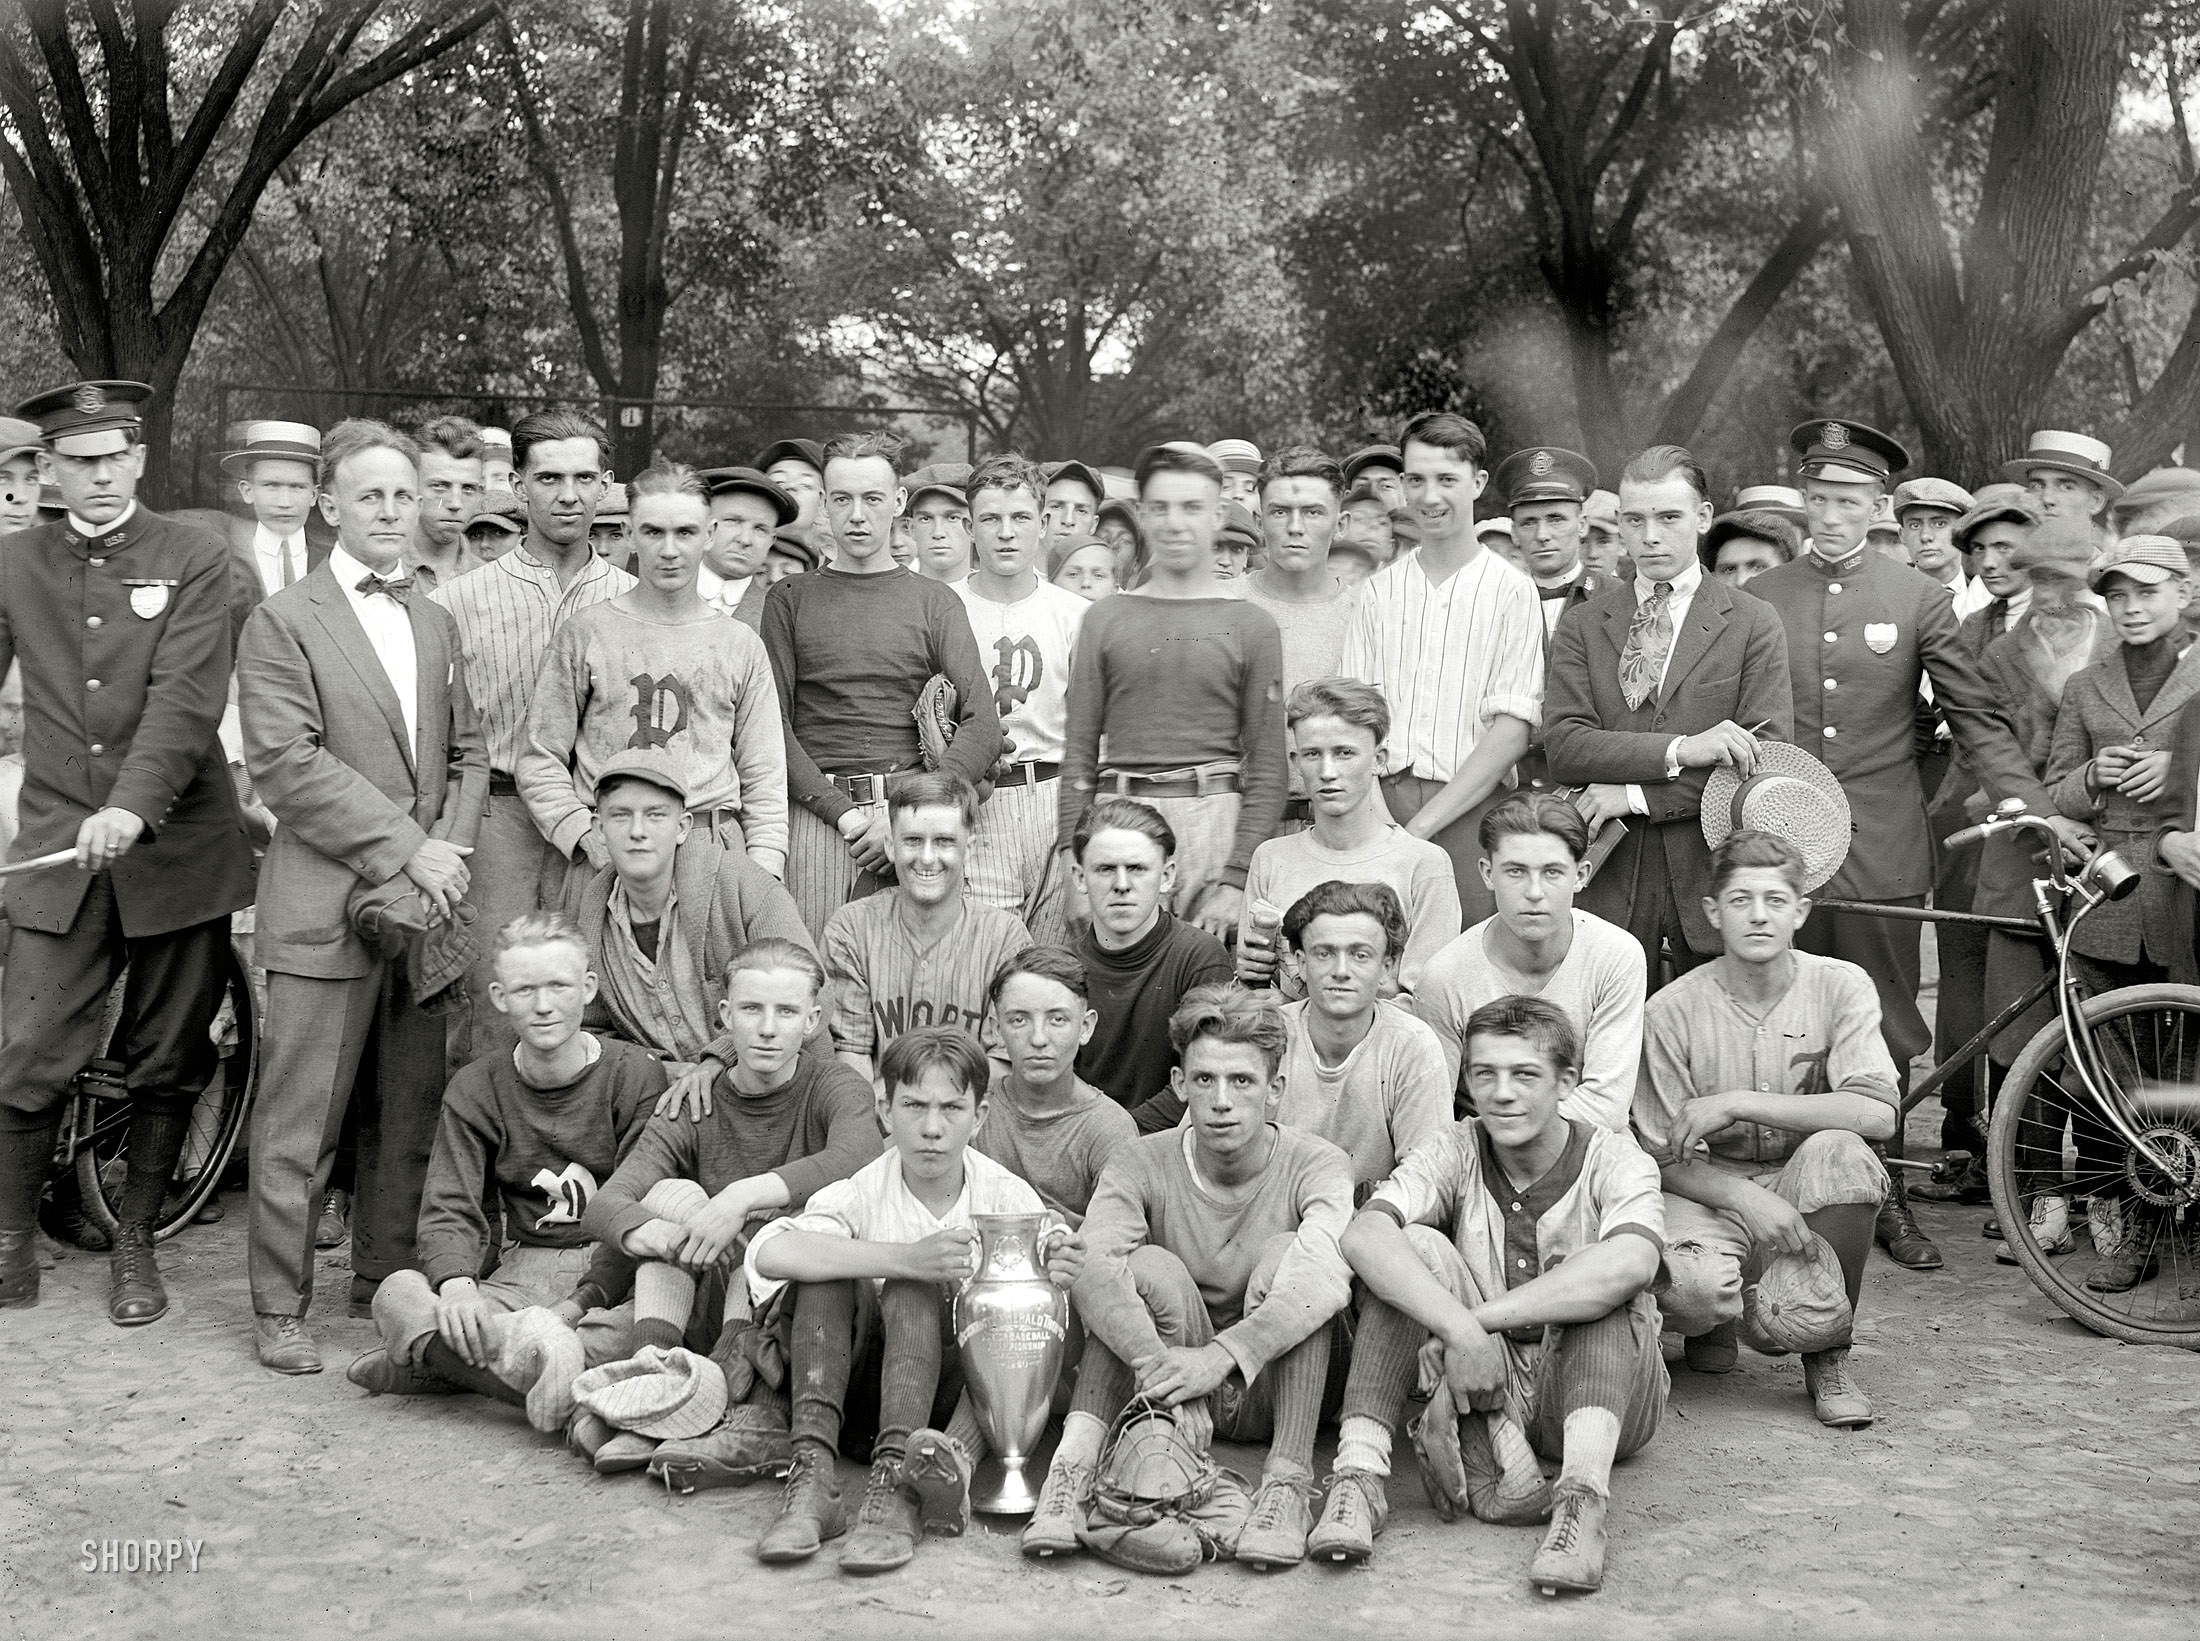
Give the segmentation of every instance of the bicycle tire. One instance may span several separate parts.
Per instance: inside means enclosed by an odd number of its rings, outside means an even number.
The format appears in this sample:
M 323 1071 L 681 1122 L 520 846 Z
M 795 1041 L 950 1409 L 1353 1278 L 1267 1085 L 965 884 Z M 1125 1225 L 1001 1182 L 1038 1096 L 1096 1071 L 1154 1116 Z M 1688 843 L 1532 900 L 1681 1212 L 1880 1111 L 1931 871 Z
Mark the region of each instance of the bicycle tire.
M 2064 1161 L 2058 1114 L 2096 1109 L 2081 1085 L 2066 1085 L 2058 1073 L 2068 1046 L 2059 1017 L 2041 1028 L 2025 1045 L 1995 1095 L 1986 1144 L 1989 1187 L 2004 1240 L 2035 1287 L 2067 1314 L 2094 1332 L 2131 1342 L 2200 1350 L 2200 1214 L 2186 1227 L 2162 1211 L 2147 1216 L 2160 1272 L 2124 1294 L 2102 1294 L 2085 1287 L 2083 1278 L 2096 1262 L 2075 1252 L 2052 1258 L 2041 1249 L 2029 1219 L 2032 1195 L 2018 1164 L 2027 1106 L 2046 1112 L 2055 1138 L 2058 1193 L 2073 1201 L 2101 1171 L 2088 1175 L 2082 1154 L 2074 1177 L 2059 1178 Z M 2108 1049 L 2132 1053 L 2134 1066 L 2154 1081 L 2200 1084 L 2200 987 L 2155 982 L 2111 991 L 2084 1001 L 2083 1020 L 2108 1064 Z M 2200 1142 L 2200 1112 L 2186 1111 L 2172 1123 Z M 2111 1148 L 2129 1170 L 2134 1150 L 2118 1137 Z
M 221 1088 L 205 1135 L 202 1159 L 183 1192 L 164 1201 L 162 1217 L 155 1224 L 155 1241 L 167 1241 L 192 1222 L 218 1190 L 242 1136 L 255 1089 L 258 1064 L 257 1007 L 245 950 L 233 939 L 224 982 L 227 1001 L 233 1012 L 234 1043 L 222 1057 L 208 1091 Z M 115 1116 L 84 1134 L 74 1155 L 77 1179 L 87 1213 L 112 1235 L 119 1223 L 117 1215 L 126 1167 L 127 1102 L 111 1102 L 120 1106 Z

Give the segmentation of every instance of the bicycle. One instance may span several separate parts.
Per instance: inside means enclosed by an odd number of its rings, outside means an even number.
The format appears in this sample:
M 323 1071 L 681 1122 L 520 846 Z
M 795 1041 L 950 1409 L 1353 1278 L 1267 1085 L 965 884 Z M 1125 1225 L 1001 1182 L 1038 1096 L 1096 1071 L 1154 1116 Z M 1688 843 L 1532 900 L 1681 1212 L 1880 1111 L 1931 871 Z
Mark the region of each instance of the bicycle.
M 257 1068 L 257 1006 L 246 943 L 233 937 L 223 980 L 224 998 L 211 1027 L 221 1059 L 194 1109 L 190 1131 L 155 1226 L 155 1240 L 166 1240 L 194 1221 L 217 1193 L 242 1136 L 252 1100 Z M 57 1139 L 53 1175 L 57 1189 L 73 1183 L 85 1216 L 110 1238 L 114 1235 L 126 1171 L 130 1103 L 122 1063 L 108 1055 L 119 1020 L 126 977 L 118 977 L 105 1000 L 100 1052 L 79 1075 Z
M 1828 901 L 1820 909 L 2003 929 L 2045 940 L 2056 953 L 2053 968 L 1910 1090 L 1901 1107 L 1903 1116 L 1985 1052 L 1996 1036 L 2052 992 L 2058 1013 L 2025 1044 L 1994 1093 L 1986 1137 L 1986 1173 L 2001 1235 L 2032 1283 L 2062 1310 L 2095 1332 L 2132 1342 L 2200 1349 L 2200 1114 L 2200 987 L 2154 982 L 2088 996 L 2071 966 L 2071 935 L 2096 908 L 2136 891 L 2141 874 L 2111 851 L 2098 851 L 2071 875 L 2055 831 L 2039 816 L 2000 814 L 1952 835 L 1949 848 L 2016 831 L 2035 833 L 2047 844 L 2047 875 L 2031 880 L 2037 919 Z M 2060 1262 L 2042 1247 L 2030 1218 L 2034 1200 L 2053 1193 L 2070 1202 L 2112 1187 L 2129 1206 L 2127 1234 L 2144 1237 L 2156 1271 L 2123 1294 L 2090 1290 L 2073 1262 Z

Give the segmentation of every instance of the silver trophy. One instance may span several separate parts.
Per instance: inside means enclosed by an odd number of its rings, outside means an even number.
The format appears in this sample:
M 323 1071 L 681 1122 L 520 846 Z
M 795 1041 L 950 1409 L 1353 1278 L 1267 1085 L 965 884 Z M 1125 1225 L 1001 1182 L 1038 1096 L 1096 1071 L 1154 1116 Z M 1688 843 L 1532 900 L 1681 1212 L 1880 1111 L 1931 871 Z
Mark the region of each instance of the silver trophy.
M 1047 1236 L 1069 1234 L 1058 1225 L 1049 1233 L 1045 1215 L 972 1215 L 979 1242 L 977 1269 L 958 1291 L 954 1306 L 954 1329 L 969 1394 L 991 1451 L 976 1469 L 970 1496 L 974 1510 L 993 1514 L 1030 1515 L 1036 1508 L 1038 1493 L 1024 1469 L 1044 1436 L 1066 1349 L 1070 1299 L 1044 1273 L 1042 1243 Z

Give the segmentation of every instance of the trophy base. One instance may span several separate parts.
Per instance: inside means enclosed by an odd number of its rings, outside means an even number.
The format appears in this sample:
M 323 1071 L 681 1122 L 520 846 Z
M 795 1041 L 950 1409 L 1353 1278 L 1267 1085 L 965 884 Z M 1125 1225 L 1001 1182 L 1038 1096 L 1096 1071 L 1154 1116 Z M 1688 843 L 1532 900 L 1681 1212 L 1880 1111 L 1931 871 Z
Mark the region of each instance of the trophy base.
M 989 1455 L 975 1467 L 970 1496 L 973 1510 L 984 1514 L 1028 1517 L 1035 1512 L 1047 1465 L 1032 1454 L 1013 1461 Z

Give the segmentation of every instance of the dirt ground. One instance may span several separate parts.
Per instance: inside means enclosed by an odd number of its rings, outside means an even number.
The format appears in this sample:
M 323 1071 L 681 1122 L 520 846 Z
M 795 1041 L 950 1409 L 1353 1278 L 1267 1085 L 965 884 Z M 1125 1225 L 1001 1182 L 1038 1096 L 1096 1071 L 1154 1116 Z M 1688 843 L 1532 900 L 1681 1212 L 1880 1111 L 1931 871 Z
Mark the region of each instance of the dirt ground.
M 326 1255 L 314 1321 L 331 1367 L 317 1378 L 281 1379 L 252 1363 L 239 1195 L 222 1224 L 194 1229 L 167 1249 L 172 1312 L 154 1327 L 119 1331 L 104 1321 L 105 1259 L 51 1246 L 42 1306 L 0 1314 L 9 1397 L 0 1419 L 0 1635 L 109 1637 L 334 1634 L 834 1637 L 1598 1635 L 1647 1631 L 1687 1635 L 2192 1635 L 2200 1625 L 2200 1355 L 2125 1346 L 2083 1333 L 1990 1256 L 1978 1209 L 1927 1210 L 1950 1264 L 1927 1276 L 1875 1262 L 1856 1355 L 1880 1419 L 1863 1433 L 1828 1433 L 1812 1421 L 1795 1361 L 1752 1358 L 1723 1381 L 1677 1373 L 1668 1420 L 1653 1446 L 1617 1471 L 1608 1584 L 1600 1596 L 1552 1604 L 1524 1583 L 1538 1532 L 1436 1520 L 1404 1446 L 1389 1528 L 1371 1566 L 1265 1574 L 1221 1564 L 1176 1581 L 1131 1576 L 1089 1559 L 1025 1564 L 1008 1523 L 985 1523 L 965 1541 L 929 1540 L 903 1574 L 867 1582 L 838 1575 L 829 1550 L 801 1569 L 765 1569 L 750 1553 L 777 1500 L 774 1485 L 671 1499 L 640 1476 L 600 1478 L 509 1410 L 470 1398 L 370 1399 L 344 1381 L 342 1366 L 372 1343 L 370 1323 L 344 1317 L 344 1254 Z M 197 1571 L 108 1571 L 84 1570 L 86 1539 L 195 1540 Z

